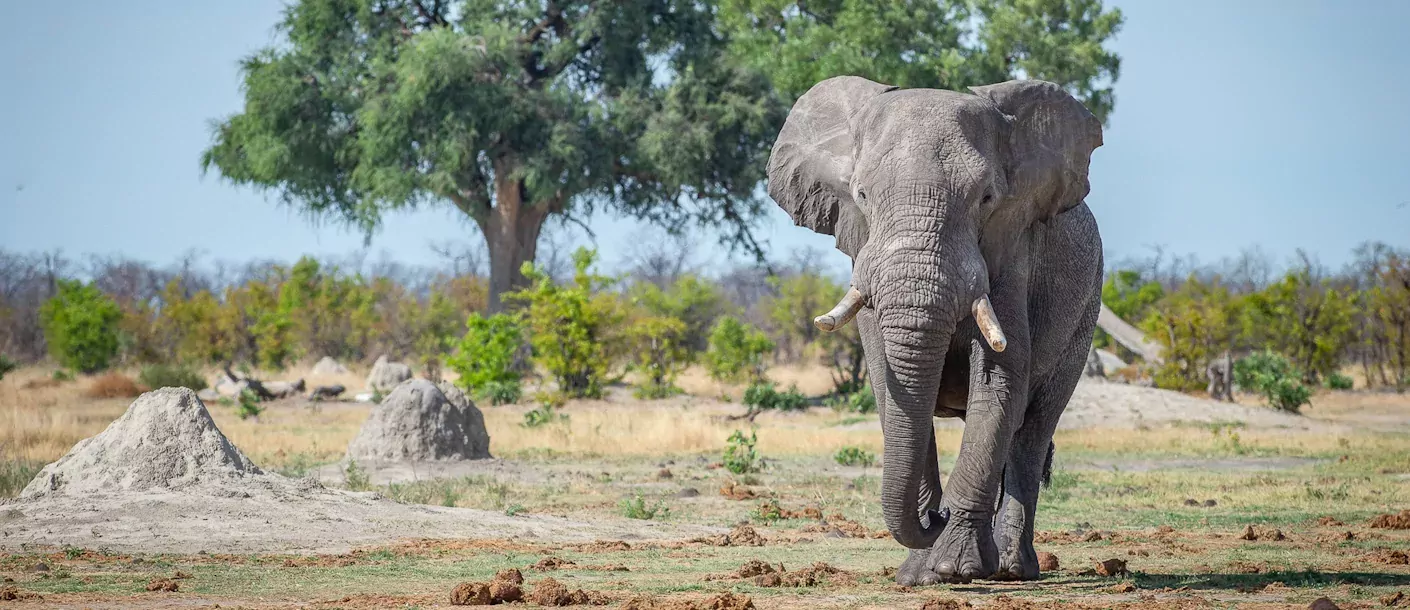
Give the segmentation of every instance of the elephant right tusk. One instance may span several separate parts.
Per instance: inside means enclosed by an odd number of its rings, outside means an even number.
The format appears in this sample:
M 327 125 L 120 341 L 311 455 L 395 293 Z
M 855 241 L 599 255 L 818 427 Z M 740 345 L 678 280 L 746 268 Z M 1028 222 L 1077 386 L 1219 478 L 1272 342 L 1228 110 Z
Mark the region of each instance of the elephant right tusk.
M 977 324 L 989 345 L 996 352 L 1002 352 L 1006 348 L 1007 340 L 987 294 L 984 294 L 973 302 L 972 312 Z
M 825 332 L 833 332 L 850 322 L 856 315 L 864 303 L 863 296 L 857 288 L 851 287 L 847 293 L 832 310 L 814 319 L 814 325 L 819 329 Z

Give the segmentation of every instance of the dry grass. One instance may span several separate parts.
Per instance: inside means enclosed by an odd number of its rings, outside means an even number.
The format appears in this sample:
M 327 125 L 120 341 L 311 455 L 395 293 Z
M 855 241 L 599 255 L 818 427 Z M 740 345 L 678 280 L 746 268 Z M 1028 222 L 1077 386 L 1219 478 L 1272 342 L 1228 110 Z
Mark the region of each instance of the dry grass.
M 144 387 L 135 382 L 132 378 L 117 372 L 108 372 L 95 377 L 88 383 L 84 393 L 86 397 L 94 399 L 129 398 L 134 398 L 146 391 Z

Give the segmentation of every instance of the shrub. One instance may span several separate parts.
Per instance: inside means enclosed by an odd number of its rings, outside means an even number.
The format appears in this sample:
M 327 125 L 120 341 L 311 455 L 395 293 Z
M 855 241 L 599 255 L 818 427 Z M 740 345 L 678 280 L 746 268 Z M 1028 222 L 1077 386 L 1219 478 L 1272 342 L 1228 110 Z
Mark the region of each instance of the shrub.
M 206 380 L 198 373 L 192 369 L 185 366 L 175 365 L 154 364 L 143 367 L 138 379 L 141 383 L 149 388 L 176 387 L 182 387 L 197 391 L 204 389 L 208 387 Z
M 706 363 L 709 374 L 714 380 L 730 382 L 762 381 L 765 366 L 764 357 L 774 349 L 774 344 L 760 331 L 732 317 L 723 317 L 716 324 L 710 335 L 709 348 L 706 354 Z
M 1264 351 L 1249 355 L 1235 363 L 1234 372 L 1235 382 L 1242 388 L 1262 394 L 1270 406 L 1284 411 L 1296 413 L 1303 404 L 1310 404 L 1311 389 L 1301 383 L 1302 376 L 1285 357 L 1270 351 Z
M 875 464 L 876 459 L 875 455 L 860 448 L 861 447 L 849 446 L 841 449 L 834 455 L 834 459 L 839 465 L 848 466 L 858 466 L 869 467 Z
M 69 382 L 75 379 L 73 373 L 64 369 L 56 369 L 51 375 L 51 380 L 55 382 Z
M 540 405 L 535 408 L 524 413 L 522 426 L 528 428 L 535 428 L 558 421 L 567 421 L 569 416 L 558 413 L 556 409 L 564 405 L 566 401 L 566 397 L 560 393 L 546 393 L 541 393 L 536 397 Z
M 778 392 L 772 383 L 755 383 L 745 390 L 742 402 L 752 411 L 776 410 L 783 411 L 796 411 L 806 409 L 808 405 L 807 398 L 792 385 L 787 391 Z
M 633 368 L 646 377 L 645 382 L 633 392 L 639 398 L 663 398 L 682 392 L 674 384 L 675 378 L 689 363 L 690 354 L 685 343 L 686 325 L 678 319 L 660 316 L 649 316 L 635 321 L 628 333 L 633 351 Z
M 1354 383 L 1351 377 L 1338 373 L 1332 373 L 1327 378 L 1326 384 L 1329 389 L 1336 390 L 1350 390 L 1354 388 Z
M 664 500 L 658 500 L 654 505 L 648 505 L 641 495 L 636 494 L 631 498 L 624 499 L 618 504 L 623 516 L 633 519 L 650 520 L 659 518 L 664 519 L 669 516 L 669 508 L 665 505 Z
M 259 405 L 259 399 L 255 392 L 247 388 L 242 390 L 238 397 L 237 408 L 237 414 L 241 420 L 252 418 L 258 419 L 259 415 L 263 412 L 264 408 Z
M 344 470 L 345 483 L 348 489 L 355 491 L 366 491 L 372 488 L 369 475 L 353 460 L 350 459 Z
M 110 372 L 97 377 L 92 380 L 85 392 L 89 398 L 130 398 L 138 396 L 143 393 L 143 389 L 129 377 L 115 372 Z
M 73 280 L 57 280 L 57 295 L 44 303 L 40 310 L 40 318 L 51 355 L 64 366 L 88 373 L 106 369 L 117 354 L 119 347 L 119 327 L 122 317 L 121 310 L 114 300 L 92 285 Z
M 3 379 L 6 374 L 13 370 L 19 365 L 4 355 L 0 353 L 0 379 Z
M 723 455 L 723 465 L 729 471 L 735 474 L 743 474 L 753 472 L 758 472 L 761 468 L 756 450 L 757 437 L 756 433 L 751 431 L 750 435 L 746 437 L 742 431 L 736 430 L 728 439 Z
M 750 515 L 751 520 L 768 523 L 776 522 L 783 518 L 783 509 L 776 499 L 772 498 L 768 498 L 761 502 L 755 509 L 751 510 Z
M 522 342 L 522 330 L 514 318 L 505 314 L 497 314 L 486 318 L 475 312 L 469 316 L 466 322 L 466 332 L 458 344 L 455 353 L 447 361 L 447 366 L 460 376 L 455 383 L 477 398 L 486 400 L 495 405 L 509 404 L 519 401 L 521 376 L 515 365 L 515 354 Z
M 596 251 L 580 248 L 573 255 L 575 274 L 570 284 L 560 286 L 544 271 L 526 262 L 521 271 L 531 284 L 527 289 L 504 294 L 504 299 L 524 305 L 523 317 L 529 333 L 535 361 L 546 369 L 554 378 L 560 391 L 572 397 L 598 398 L 602 395 L 608 372 L 620 355 L 618 335 L 614 334 L 624 316 L 615 296 L 605 291 L 615 280 L 592 273 L 591 268 L 596 260 Z
M 863 414 L 875 413 L 877 407 L 875 395 L 870 385 L 864 385 L 859 389 L 850 393 L 837 396 L 831 401 L 831 405 L 835 410 Z

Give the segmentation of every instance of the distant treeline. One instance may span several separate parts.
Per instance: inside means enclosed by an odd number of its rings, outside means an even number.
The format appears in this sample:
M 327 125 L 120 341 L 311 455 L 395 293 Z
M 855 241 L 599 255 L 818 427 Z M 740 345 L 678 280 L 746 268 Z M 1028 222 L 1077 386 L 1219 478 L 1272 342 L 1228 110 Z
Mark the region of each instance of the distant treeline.
M 291 265 L 263 262 L 238 266 L 202 264 L 190 257 L 164 267 L 124 258 L 89 257 L 80 261 L 55 254 L 22 254 L 0 250 L 0 353 L 23 364 L 51 358 L 77 370 L 161 362 L 193 364 L 241 363 L 272 370 L 324 356 L 366 363 L 382 353 L 436 370 L 454 353 L 472 315 L 486 310 L 487 284 L 476 252 L 443 252 L 446 263 L 438 268 L 415 268 L 356 257 L 339 260 L 301 259 Z M 1369 386 L 1405 389 L 1410 383 L 1410 251 L 1375 242 L 1358 247 L 1350 264 L 1333 272 L 1304 256 L 1284 267 L 1256 249 L 1212 266 L 1157 253 L 1114 263 L 1102 296 L 1111 309 L 1165 347 L 1165 363 L 1150 372 L 1161 387 L 1186 390 L 1204 387 L 1208 363 L 1222 356 L 1271 351 L 1288 358 L 1306 384 L 1325 384 L 1347 364 L 1357 367 Z M 710 347 L 710 333 L 725 316 L 761 331 L 774 346 L 770 358 L 779 363 L 818 359 L 835 369 L 839 386 L 855 391 L 864 375 L 855 329 L 827 338 L 810 324 L 813 316 L 830 308 L 845 290 L 845 278 L 835 278 L 816 266 L 816 254 L 801 253 L 788 263 L 738 265 L 707 275 L 683 241 L 637 252 L 620 276 L 601 276 L 594 258 L 590 278 L 561 247 L 544 253 L 540 276 L 562 285 L 587 282 L 585 290 L 607 299 L 600 331 L 597 341 L 618 343 L 621 349 L 609 354 L 624 364 L 652 361 L 632 351 L 661 350 L 663 331 L 682 352 L 671 360 L 692 361 Z M 54 348 L 55 341 L 93 343 L 112 357 L 66 363 Z M 84 315 L 66 321 L 74 336 L 48 337 L 45 330 L 64 303 Z M 81 336 L 106 322 L 115 330 L 112 340 Z M 1099 331 L 1095 344 L 1121 350 Z

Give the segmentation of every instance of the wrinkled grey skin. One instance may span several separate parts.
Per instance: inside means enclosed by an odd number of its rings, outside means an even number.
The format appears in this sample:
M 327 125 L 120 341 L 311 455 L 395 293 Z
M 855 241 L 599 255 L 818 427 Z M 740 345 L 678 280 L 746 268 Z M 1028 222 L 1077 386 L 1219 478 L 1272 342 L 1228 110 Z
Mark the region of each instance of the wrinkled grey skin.
M 1053 83 L 1014 81 L 971 89 L 973 94 L 923 89 L 902 90 L 855 77 L 839 77 L 821 82 L 796 102 L 774 146 L 768 169 L 770 195 L 802 226 L 837 237 L 837 247 L 854 259 L 852 282 L 867 302 L 857 317 L 884 429 L 883 515 L 893 538 L 913 550 L 896 575 L 902 586 L 978 578 L 1035 579 L 1039 572 L 1033 544 L 1033 517 L 1057 421 L 1081 376 L 1099 309 L 1102 262 L 1100 235 L 1085 201 L 1090 154 L 1101 144 L 1101 124 L 1076 100 Z M 941 492 L 932 416 L 965 418 L 964 436 L 946 494 Z M 998 353 L 984 340 L 971 315 L 971 303 L 988 293 L 1009 343 Z

